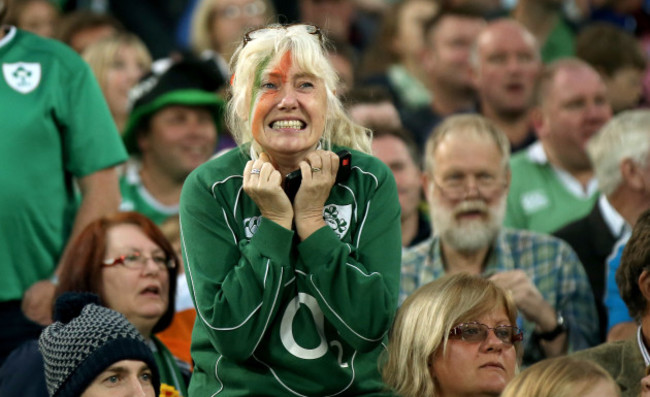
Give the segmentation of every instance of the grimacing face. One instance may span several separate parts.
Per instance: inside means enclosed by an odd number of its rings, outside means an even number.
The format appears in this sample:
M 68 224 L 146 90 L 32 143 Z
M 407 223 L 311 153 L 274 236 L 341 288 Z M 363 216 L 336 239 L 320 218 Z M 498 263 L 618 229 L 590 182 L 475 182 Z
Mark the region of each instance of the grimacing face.
M 271 158 L 286 157 L 304 158 L 305 154 L 315 149 L 324 132 L 327 109 L 327 95 L 324 80 L 302 70 L 292 61 L 291 52 L 287 51 L 272 67 L 270 72 L 262 76 L 260 87 L 253 87 L 257 99 L 251 108 L 253 138 Z

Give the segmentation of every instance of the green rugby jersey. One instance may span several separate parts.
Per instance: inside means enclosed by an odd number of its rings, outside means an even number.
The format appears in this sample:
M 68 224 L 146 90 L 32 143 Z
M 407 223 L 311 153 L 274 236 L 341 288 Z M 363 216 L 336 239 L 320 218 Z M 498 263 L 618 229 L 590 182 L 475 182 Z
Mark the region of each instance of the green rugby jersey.
M 159 202 L 146 188 L 142 182 L 140 175 L 141 165 L 138 160 L 128 162 L 124 172 L 119 181 L 122 200 L 120 207 L 120 211 L 135 211 L 146 216 L 159 226 L 171 217 L 178 215 L 178 205 L 165 205 Z
M 266 396 L 389 395 L 382 384 L 378 364 L 397 305 L 401 250 L 400 209 L 395 182 L 390 170 L 377 158 L 352 150 L 352 171 L 349 181 L 334 185 L 324 208 L 324 218 L 328 224 L 300 243 L 296 233 L 261 217 L 259 209 L 242 189 L 242 172 L 249 157 L 246 145 L 243 150 L 235 149 L 197 168 L 187 179 L 181 197 L 180 211 L 182 239 L 188 284 L 197 310 L 197 318 L 192 339 L 192 355 L 196 365 L 188 392 L 196 396 Z
M 12 27 L 8 34 L 0 41 L 0 149 L 0 267 L 0 301 L 21 299 L 24 292 L 32 283 L 51 277 L 72 228 L 77 207 L 73 183 L 73 177 L 83 177 L 126 160 L 126 153 L 100 89 L 87 64 L 69 47 L 57 41 L 43 38 Z

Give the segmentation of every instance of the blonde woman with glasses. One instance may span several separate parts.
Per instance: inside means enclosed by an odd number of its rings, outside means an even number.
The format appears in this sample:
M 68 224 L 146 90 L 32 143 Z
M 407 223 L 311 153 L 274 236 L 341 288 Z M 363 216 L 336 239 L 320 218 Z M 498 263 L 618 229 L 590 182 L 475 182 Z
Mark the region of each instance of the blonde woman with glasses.
M 180 218 L 186 273 L 197 312 L 197 320 L 192 337 L 192 351 L 195 367 L 190 386 L 190 396 L 238 396 L 245 395 L 386 396 L 377 365 L 397 304 L 401 245 L 399 200 L 392 173 L 381 161 L 369 155 L 370 139 L 366 129 L 349 120 L 336 96 L 337 75 L 327 58 L 326 41 L 318 27 L 307 25 L 274 25 L 247 33 L 233 56 L 228 124 L 240 146 L 198 167 L 186 180 L 181 197 Z
M 419 288 L 407 298 L 399 310 L 392 329 L 383 371 L 383 377 L 388 387 L 400 397 L 444 397 L 499 396 L 518 369 L 518 360 L 522 352 L 523 332 L 516 326 L 517 310 L 511 296 L 491 281 L 477 276 L 461 273 L 451 276 L 445 276 Z

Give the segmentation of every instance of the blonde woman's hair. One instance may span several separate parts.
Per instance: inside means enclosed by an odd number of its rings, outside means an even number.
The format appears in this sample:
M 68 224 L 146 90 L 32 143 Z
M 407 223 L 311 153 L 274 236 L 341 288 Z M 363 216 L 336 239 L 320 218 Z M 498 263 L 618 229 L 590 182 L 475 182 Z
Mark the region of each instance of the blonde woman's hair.
M 335 92 L 338 82 L 338 76 L 328 59 L 326 47 L 327 43 L 324 36 L 308 32 L 305 25 L 269 25 L 263 30 L 255 32 L 254 37 L 244 45 L 243 41 L 233 55 L 231 63 L 233 74 L 231 82 L 231 99 L 228 104 L 227 121 L 231 132 L 238 145 L 252 140 L 252 106 L 256 101 L 259 90 L 260 78 L 270 72 L 287 51 L 291 51 L 292 64 L 297 65 L 302 71 L 313 75 L 324 83 L 327 97 L 326 120 L 321 141 L 325 150 L 330 150 L 333 145 L 339 145 L 370 153 L 371 131 L 355 123 L 349 118 Z
M 197 55 L 207 50 L 212 50 L 221 53 L 226 50 L 223 48 L 216 48 L 216 43 L 213 42 L 211 30 L 217 7 L 224 0 L 200 0 L 192 15 L 190 35 L 190 43 L 193 50 Z M 265 21 L 270 22 L 275 19 L 275 10 L 270 0 L 262 0 L 266 6 L 265 13 Z
M 124 47 L 130 47 L 135 49 L 137 54 L 138 60 L 141 64 L 145 73 L 151 68 L 152 59 L 150 54 L 143 41 L 137 36 L 131 33 L 126 32 L 122 32 L 102 39 L 88 46 L 82 54 L 83 59 L 88 63 L 100 86 L 103 92 L 106 92 L 107 86 L 106 78 L 109 70 L 116 57 L 119 50 Z
M 523 371 L 510 381 L 500 397 L 516 397 L 520 396 L 533 397 L 572 397 L 584 395 L 590 391 L 598 381 L 603 380 L 610 382 L 620 397 L 620 391 L 615 381 L 610 374 L 597 364 L 593 362 L 568 356 L 564 356 L 559 358 L 547 359 L 537 363 Z
M 425 170 L 428 175 L 432 176 L 435 168 L 435 162 L 434 153 L 441 142 L 448 136 L 456 134 L 470 134 L 472 139 L 488 137 L 494 142 L 502 156 L 502 167 L 507 170 L 509 166 L 510 154 L 510 143 L 505 133 L 498 128 L 495 124 L 483 116 L 474 114 L 461 114 L 447 117 L 440 125 L 436 127 L 427 140 L 425 151 Z
M 382 373 L 385 384 L 401 397 L 434 397 L 440 395 L 430 373 L 431 358 L 439 352 L 445 353 L 450 331 L 460 323 L 471 321 L 500 307 L 504 309 L 512 325 L 516 325 L 517 311 L 513 298 L 491 281 L 480 277 L 467 274 L 457 274 L 438 279 L 419 288 L 405 300 L 398 312 L 392 328 Z M 522 357 L 521 342 L 514 343 L 518 357 Z

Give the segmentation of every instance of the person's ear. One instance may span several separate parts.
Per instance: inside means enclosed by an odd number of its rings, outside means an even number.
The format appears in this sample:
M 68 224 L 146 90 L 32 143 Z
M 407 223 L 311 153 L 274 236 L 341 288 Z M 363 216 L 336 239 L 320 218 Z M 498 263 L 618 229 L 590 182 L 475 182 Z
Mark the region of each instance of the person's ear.
M 624 183 L 635 190 L 643 190 L 645 187 L 643 176 L 640 172 L 638 165 L 631 159 L 627 158 L 620 163 L 619 169 Z
M 530 112 L 530 121 L 532 125 L 536 135 L 538 139 L 544 137 L 545 133 L 546 122 L 544 114 L 540 106 L 534 106 Z
M 640 290 L 646 301 L 646 302 L 650 302 L 650 272 L 647 271 L 649 270 L 643 270 L 639 278 L 637 283 Z M 647 306 L 646 309 L 647 311 Z
M 146 153 L 149 149 L 151 145 L 151 132 L 148 128 L 146 129 L 139 129 L 135 132 L 136 136 L 136 143 L 139 150 L 141 154 Z

